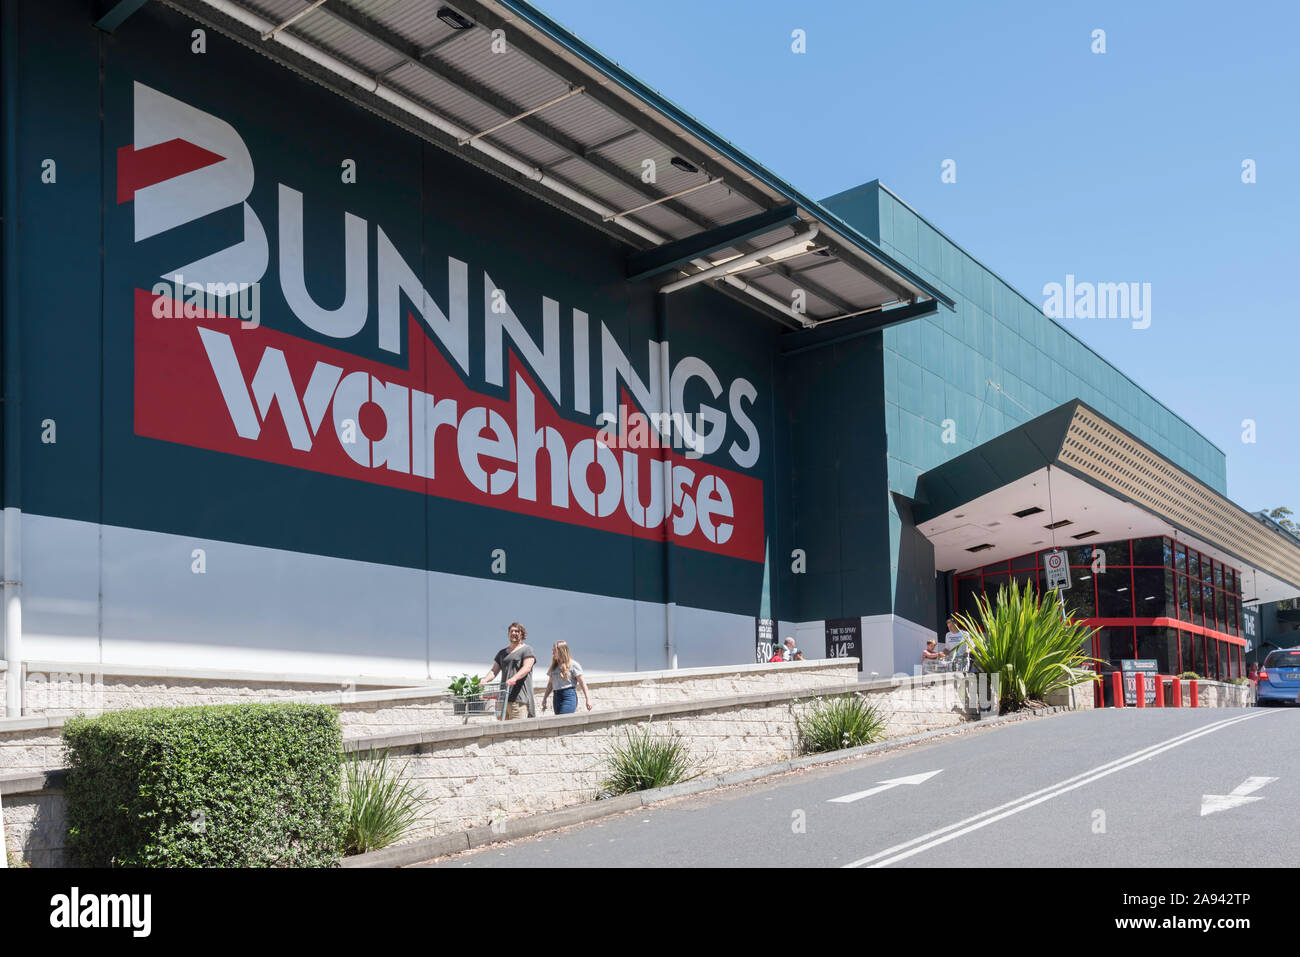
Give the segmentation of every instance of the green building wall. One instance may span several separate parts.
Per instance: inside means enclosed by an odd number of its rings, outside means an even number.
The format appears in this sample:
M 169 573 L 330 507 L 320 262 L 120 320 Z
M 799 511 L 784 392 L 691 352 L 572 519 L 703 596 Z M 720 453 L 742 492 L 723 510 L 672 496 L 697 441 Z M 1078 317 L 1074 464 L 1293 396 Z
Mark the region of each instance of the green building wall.
M 1226 463 L 1223 451 L 1041 310 L 1040 304 L 1018 292 L 962 249 L 876 180 L 828 198 L 823 203 L 877 243 L 889 254 L 955 299 L 956 306 L 937 315 L 888 328 L 879 333 L 883 358 L 888 487 L 884 508 L 888 517 L 892 609 L 881 609 L 933 628 L 934 606 L 919 604 L 915 585 L 932 569 L 932 553 L 919 546 L 906 501 L 914 497 L 918 475 L 1076 397 L 1083 400 L 1219 492 L 1226 494 Z M 955 441 L 943 442 L 945 420 L 953 420 Z

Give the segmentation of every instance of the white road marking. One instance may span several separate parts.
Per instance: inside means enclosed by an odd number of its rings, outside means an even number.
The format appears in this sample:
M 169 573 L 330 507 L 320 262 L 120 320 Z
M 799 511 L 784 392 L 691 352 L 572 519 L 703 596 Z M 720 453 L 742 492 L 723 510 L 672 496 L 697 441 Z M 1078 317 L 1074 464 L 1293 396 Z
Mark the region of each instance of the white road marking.
M 1246 715 L 1228 719 L 1178 735 L 1059 782 L 923 835 L 844 865 L 847 869 L 862 866 L 883 867 L 902 860 L 981 828 L 1133 765 L 1202 736 L 1235 724 L 1275 712 L 1253 712 Z
M 851 803 L 856 801 L 893 788 L 900 785 L 917 785 L 940 773 L 942 769 L 884 781 L 878 784 L 878 786 L 865 790 L 829 799 L 828 803 Z
M 1276 777 L 1253 776 L 1248 778 L 1228 795 L 1203 795 L 1201 809 L 1201 817 L 1263 799 L 1261 797 L 1248 796 L 1265 786 L 1278 780 Z

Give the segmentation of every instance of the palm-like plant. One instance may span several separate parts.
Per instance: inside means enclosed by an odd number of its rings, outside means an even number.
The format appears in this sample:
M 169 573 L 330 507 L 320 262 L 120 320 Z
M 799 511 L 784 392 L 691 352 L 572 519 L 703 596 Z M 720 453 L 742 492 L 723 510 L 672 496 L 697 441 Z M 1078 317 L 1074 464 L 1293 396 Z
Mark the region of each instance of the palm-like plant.
M 1000 676 L 1000 712 L 1018 710 L 1029 699 L 1041 699 L 1058 690 L 1097 679 L 1089 667 L 1096 661 L 1084 652 L 1096 631 L 1063 614 L 1054 588 L 1040 597 L 1030 585 L 1022 589 L 1014 579 L 1009 585 L 1000 587 L 993 603 L 982 595 L 977 595 L 977 615 L 955 615 L 960 628 L 968 633 L 971 656 L 983 672 Z
M 378 754 L 372 748 L 367 755 L 355 754 L 344 762 L 345 796 L 347 819 L 344 853 L 348 855 L 360 854 L 386 847 L 400 840 L 421 817 L 425 803 L 420 789 L 401 772 L 387 765 L 388 749 Z

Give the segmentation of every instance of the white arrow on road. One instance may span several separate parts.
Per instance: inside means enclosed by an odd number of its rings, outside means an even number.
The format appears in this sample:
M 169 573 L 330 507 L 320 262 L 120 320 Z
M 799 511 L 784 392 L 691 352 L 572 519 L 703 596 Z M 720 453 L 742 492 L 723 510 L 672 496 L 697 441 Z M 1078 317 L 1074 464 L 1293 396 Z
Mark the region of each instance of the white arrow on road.
M 851 803 L 887 790 L 900 785 L 916 785 L 922 783 L 941 772 L 942 769 L 930 772 L 922 773 L 880 782 L 876 787 L 830 799 L 827 803 Z
M 1255 791 L 1279 779 L 1272 777 L 1253 776 L 1248 778 L 1228 795 L 1203 795 L 1201 809 L 1201 817 L 1263 799 L 1261 797 L 1249 796 Z

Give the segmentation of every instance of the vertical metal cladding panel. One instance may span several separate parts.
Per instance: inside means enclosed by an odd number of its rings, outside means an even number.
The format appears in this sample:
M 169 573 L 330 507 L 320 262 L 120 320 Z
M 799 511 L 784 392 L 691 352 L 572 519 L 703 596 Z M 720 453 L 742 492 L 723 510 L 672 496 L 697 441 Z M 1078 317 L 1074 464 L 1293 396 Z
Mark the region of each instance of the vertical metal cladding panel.
M 601 445 L 601 410 L 661 413 L 653 284 L 624 282 L 622 245 L 210 30 L 203 53 L 191 52 L 192 20 L 151 4 L 107 40 L 68 42 L 90 32 L 86 5 L 60 0 L 29 23 L 28 48 L 59 51 L 66 65 L 27 61 L 24 96 L 25 154 L 35 185 L 45 145 L 67 159 L 56 188 L 31 187 L 24 202 L 29 347 L 24 356 L 37 415 L 58 418 L 58 445 L 43 446 L 32 422 L 25 440 L 31 510 L 61 525 L 31 543 L 37 568 L 58 539 L 95 542 L 102 595 L 78 624 L 47 614 L 53 658 L 60 639 L 101 640 L 104 661 L 418 670 L 488 659 L 510 618 L 545 623 L 538 640 L 585 640 L 588 667 L 662 667 L 665 584 L 662 471 L 671 469 L 677 602 L 714 614 L 684 618 L 705 630 L 758 613 L 772 512 L 774 325 L 712 290 L 693 290 L 672 301 L 667 333 L 674 411 L 704 416 L 705 454 L 645 447 L 646 428 L 613 450 Z M 686 664 L 733 660 L 732 641 L 701 635 L 685 635 Z M 62 583 L 50 580 L 30 600 L 58 599 Z

